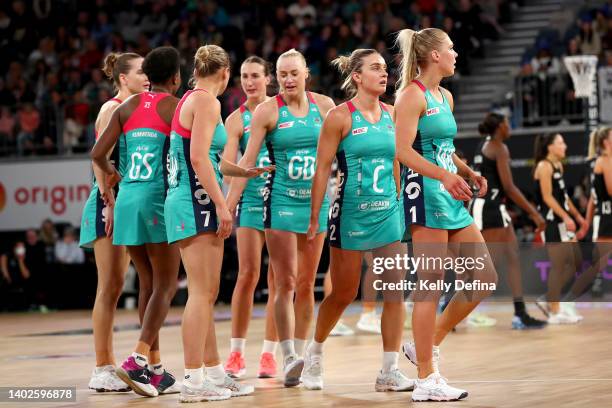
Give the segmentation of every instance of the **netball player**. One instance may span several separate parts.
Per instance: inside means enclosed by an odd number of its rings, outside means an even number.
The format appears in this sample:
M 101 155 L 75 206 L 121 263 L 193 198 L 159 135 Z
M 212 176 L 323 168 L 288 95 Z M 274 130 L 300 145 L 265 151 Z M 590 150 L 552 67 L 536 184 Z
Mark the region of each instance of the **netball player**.
M 106 192 L 106 183 L 105 174 L 94 164 L 95 177 L 90 194 L 83 211 L 80 233 L 80 246 L 89 248 L 93 247 L 98 275 L 96 296 L 92 314 L 94 341 L 96 357 L 96 367 L 93 371 L 88 387 L 99 392 L 110 391 L 129 391 L 129 387 L 115 374 L 115 361 L 113 349 L 113 325 L 115 309 L 123 288 L 124 278 L 129 262 L 125 246 L 112 246 L 113 209 L 105 206 L 101 195 Z M 129 96 L 148 90 L 149 82 L 141 67 L 143 59 L 140 55 L 133 53 L 111 53 L 105 58 L 103 71 L 112 82 L 118 94 L 102 105 L 95 123 L 96 138 L 107 125 L 114 110 Z M 124 141 L 122 138 L 119 144 L 114 144 L 110 156 L 123 177 L 126 166 Z
M 315 390 L 323 389 L 322 366 L 323 344 L 347 307 L 356 297 L 360 283 L 364 251 L 374 250 L 375 256 L 393 256 L 404 250 L 401 241 L 403 228 L 400 224 L 399 191 L 399 164 L 396 159 L 395 130 L 392 119 L 392 108 L 380 102 L 379 97 L 386 92 L 387 78 L 387 66 L 381 55 L 374 49 L 357 49 L 348 57 L 341 57 L 333 62 L 345 76 L 343 87 L 353 99 L 331 110 L 323 125 L 321 140 L 317 153 L 317 168 L 313 182 L 310 221 L 308 237 L 314 239 L 319 229 L 319 214 L 334 157 L 337 159 L 340 179 L 331 212 L 329 225 L 331 292 L 320 305 L 314 338 L 305 354 L 305 363 L 301 378 L 305 388 Z M 383 364 L 375 382 L 375 391 L 405 391 L 413 389 L 414 381 L 407 378 L 399 371 L 398 360 L 403 328 L 404 311 L 403 294 L 386 296 L 382 316 Z M 400 270 L 392 272 L 398 275 L 395 280 L 403 277 Z
M 574 300 L 583 294 L 594 282 L 600 272 L 605 269 L 612 251 L 612 198 L 612 169 L 610 165 L 612 154 L 612 128 L 603 127 L 593 131 L 590 136 L 588 163 L 591 171 L 590 176 L 590 195 L 587 207 L 586 222 L 592 229 L 592 242 L 596 244 L 593 253 L 594 261 L 591 267 L 579 275 L 570 289 L 563 299 L 560 308 L 567 314 L 577 314 L 575 307 Z
M 126 136 L 126 155 L 129 159 L 128 167 L 115 203 L 115 223 L 113 243 L 117 245 L 126 245 L 139 275 L 139 315 L 142 327 L 139 340 L 133 352 L 117 370 L 117 374 L 138 394 L 151 397 L 161 394 L 179 392 L 180 388 L 173 376 L 162 367 L 159 346 L 159 331 L 165 319 L 176 290 L 180 258 L 177 246 L 168 245 L 163 211 L 166 191 L 166 170 L 165 161 L 169 146 L 170 126 L 178 100 L 174 95 L 181 85 L 179 52 L 171 47 L 159 47 L 150 52 L 143 62 L 142 69 L 151 82 L 151 90 L 133 96 L 116 109 L 109 123 L 91 153 L 93 160 L 107 174 L 107 185 L 111 185 L 120 179 L 120 175 L 107 158 L 108 153 L 116 143 L 122 133 Z M 113 203 L 112 193 L 104 196 L 106 201 Z
M 227 141 L 227 134 L 221 119 L 221 108 L 217 97 L 225 91 L 229 78 L 230 59 L 225 50 L 215 45 L 204 45 L 197 50 L 194 60 L 194 88 L 186 93 L 178 104 L 172 123 L 172 131 L 168 156 L 168 192 L 164 208 L 169 242 L 177 242 L 187 274 L 189 294 L 182 321 L 182 332 L 185 368 L 185 377 L 179 398 L 180 402 L 195 402 L 209 400 L 220 400 L 236 396 L 248 395 L 255 390 L 252 386 L 237 383 L 225 373 L 217 351 L 213 312 L 213 307 L 218 293 L 223 255 L 224 241 L 232 231 L 232 217 L 222 192 L 221 154 Z M 256 177 L 269 169 L 265 168 L 258 171 L 234 172 L 234 176 Z M 206 371 L 206 381 L 204 376 L 203 361 Z M 229 166 L 236 170 L 242 170 L 235 166 Z
M 230 354 L 225 365 L 226 372 L 233 377 L 240 378 L 247 372 L 244 359 L 247 332 L 252 313 L 254 292 L 259 279 L 262 249 L 265 243 L 263 216 L 263 195 L 267 174 L 265 173 L 256 178 L 249 180 L 236 208 L 236 236 L 238 251 L 239 270 L 231 301 L 232 311 L 232 336 L 230 342 Z M 223 158 L 231 162 L 236 162 L 238 147 L 244 155 L 250 135 L 251 120 L 256 107 L 268 99 L 266 93 L 270 80 L 270 65 L 260 57 L 251 56 L 242 63 L 240 71 L 241 85 L 248 100 L 227 117 L 225 124 L 228 138 Z M 274 322 L 274 310 L 273 305 L 275 292 L 272 266 L 269 263 L 267 276 L 268 286 L 268 299 L 266 307 L 266 323 L 265 334 L 258 372 L 258 378 L 267 378 L 276 376 L 276 366 L 275 355 L 278 339 Z M 255 162 L 261 167 L 268 165 L 270 161 L 267 148 L 262 146 Z
M 581 263 L 580 249 L 572 243 L 576 241 L 576 222 L 580 225 L 580 229 L 586 231 L 588 225 L 574 205 L 568 195 L 563 175 L 563 167 L 561 160 L 565 158 L 567 146 L 564 141 L 562 135 L 557 133 L 538 135 L 535 144 L 535 167 L 533 176 L 535 184 L 536 198 L 538 209 L 547 222 L 546 228 L 541 234 L 542 241 L 545 242 L 551 263 L 548 279 L 547 303 L 540 301 L 536 303 L 548 316 L 548 324 L 574 324 L 580 321 L 581 317 L 574 313 L 562 309 L 559 302 L 563 286 L 572 278 Z
M 470 212 L 487 243 L 495 262 L 505 262 L 508 269 L 508 282 L 512 292 L 514 307 L 514 315 L 511 326 L 515 329 L 543 328 L 546 322 L 532 318 L 527 312 L 523 298 L 518 244 L 510 216 L 506 208 L 506 197 L 514 202 L 529 215 L 536 225 L 536 233 L 543 231 L 546 225 L 544 218 L 540 215 L 535 207 L 531 205 L 518 188 L 514 185 L 510 165 L 511 158 L 508 148 L 504 142 L 510 138 L 510 128 L 507 118 L 497 113 L 489 113 L 478 127 L 483 139 L 477 148 L 474 158 L 474 170 L 479 174 L 487 179 L 488 185 L 487 193 L 484 197 L 474 199 L 470 205 Z
M 403 344 L 405 354 L 418 367 L 418 377 L 412 396 L 413 401 L 439 400 L 445 401 L 467 398 L 467 391 L 449 386 L 439 371 L 439 346 L 448 333 L 471 312 L 496 283 L 497 276 L 481 234 L 463 204 L 472 198 L 472 190 L 464 178 L 469 180 L 479 192 L 479 196 L 485 196 L 487 189 L 486 179 L 473 171 L 456 156 L 453 140 L 458 130 L 453 115 L 453 96 L 439 85 L 442 79 L 453 75 L 457 54 L 448 35 L 440 29 L 429 28 L 416 32 L 409 29 L 401 30 L 397 37 L 401 52 L 400 77 L 394 114 L 396 127 L 398 159 L 405 168 L 403 172 L 403 200 L 406 228 L 410 230 L 414 252 L 434 260 L 447 255 L 447 250 L 461 245 L 460 249 L 468 248 L 473 258 L 482 258 L 482 268 L 472 276 L 487 284 L 480 290 L 471 292 L 462 300 L 466 293 L 457 292 L 441 316 L 435 318 L 440 291 L 415 291 L 412 319 L 414 342 Z M 444 280 L 444 269 L 434 268 L 421 268 L 416 272 L 419 280 Z
M 325 237 L 328 203 L 327 199 L 320 209 L 320 226 L 315 239 L 307 240 L 306 236 L 310 215 L 311 184 L 315 169 L 315 157 L 322 123 L 327 113 L 335 105 L 329 97 L 305 91 L 308 69 L 303 55 L 292 49 L 279 56 L 276 67 L 278 80 L 281 90 L 276 97 L 263 103 L 256 108 L 251 124 L 251 135 L 245 154 L 239 164 L 243 167 L 253 167 L 265 139 L 272 165 L 276 165 L 276 171 L 268 176 L 264 198 L 264 223 L 266 243 L 274 272 L 276 293 L 275 300 L 275 320 L 283 357 L 285 386 L 297 386 L 304 361 L 297 356 L 302 352 L 313 316 L 314 302 L 314 282 Z M 234 179 L 228 195 L 229 208 L 235 208 L 245 186 L 244 179 Z

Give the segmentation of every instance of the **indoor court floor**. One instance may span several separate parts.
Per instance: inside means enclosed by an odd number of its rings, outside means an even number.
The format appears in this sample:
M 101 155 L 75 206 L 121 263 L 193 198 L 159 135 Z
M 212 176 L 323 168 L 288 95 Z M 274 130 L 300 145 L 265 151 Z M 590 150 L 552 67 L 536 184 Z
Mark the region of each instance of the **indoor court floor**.
M 557 326 L 535 331 L 510 330 L 512 304 L 488 303 L 478 309 L 499 320 L 496 327 L 475 329 L 462 325 L 443 342 L 441 366 L 443 375 L 449 379 L 451 384 L 469 390 L 467 400 L 449 403 L 418 403 L 428 407 L 612 407 L 612 303 L 578 303 L 578 310 L 586 317 L 580 324 L 573 326 Z M 177 394 L 148 399 L 132 393 L 103 394 L 88 390 L 87 385 L 94 362 L 90 315 L 87 311 L 45 313 L 0 314 L 0 386 L 77 386 L 77 403 L 0 403 L 0 407 L 10 406 L 23 407 L 27 406 L 138 407 L 195 406 L 199 404 L 179 405 Z M 263 332 L 262 308 L 258 307 L 251 324 L 246 349 L 247 381 L 256 386 L 255 394 L 226 401 L 205 403 L 220 407 L 371 407 L 376 404 L 386 407 L 403 407 L 417 405 L 410 400 L 410 393 L 378 393 L 374 391 L 374 382 L 381 363 L 382 346 L 379 335 L 369 334 L 329 338 L 324 349 L 324 391 L 310 391 L 300 388 L 284 388 L 278 379 L 255 379 Z M 180 322 L 182 308 L 172 308 L 160 336 L 162 360 L 166 368 L 178 378 L 183 376 L 183 361 Z M 136 311 L 120 310 L 116 319 L 115 354 L 118 362 L 125 358 L 135 344 L 138 335 Z M 222 361 L 228 356 L 230 331 L 229 306 L 216 307 L 217 333 Z M 354 327 L 360 309 L 355 303 L 345 314 L 344 321 Z M 401 355 L 399 368 L 410 377 L 416 376 L 416 368 Z M 529 305 L 532 315 L 541 317 L 535 307 Z M 404 338 L 411 339 L 411 332 L 406 329 Z

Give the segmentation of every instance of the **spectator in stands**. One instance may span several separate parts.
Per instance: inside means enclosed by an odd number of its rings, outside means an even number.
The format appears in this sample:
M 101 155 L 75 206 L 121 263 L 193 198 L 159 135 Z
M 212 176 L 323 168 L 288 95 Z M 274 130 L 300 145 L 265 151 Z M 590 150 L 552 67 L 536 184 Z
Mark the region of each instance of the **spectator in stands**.
M 495 39 L 499 35 L 504 33 L 505 31 L 498 22 L 500 17 L 499 0 L 478 0 L 478 6 L 480 13 L 479 17 L 481 21 L 485 26 L 489 26 L 495 29 L 495 34 L 491 33 Z
M 17 242 L 12 250 L 7 251 L 0 255 L 0 268 L 2 279 L 7 287 L 4 295 L 9 297 L 10 301 L 7 306 L 12 309 L 24 309 L 30 307 L 32 300 L 32 293 L 30 285 L 30 279 L 31 275 L 25 261 L 26 249 L 23 242 Z
M 559 60 L 557 57 L 553 56 L 549 48 L 545 47 L 538 50 L 536 55 L 531 61 L 532 68 L 534 73 L 539 74 L 542 78 L 549 74 L 556 74 L 560 73 L 561 69 L 561 65 Z
M 57 241 L 55 245 L 55 257 L 57 262 L 62 265 L 80 264 L 84 263 L 85 259 L 83 250 L 76 239 L 75 229 L 69 226 L 64 229 L 64 234 L 62 240 Z
M 14 97 L 6 85 L 6 83 L 2 77 L 0 77 L 0 105 L 9 106 L 14 106 L 16 102 Z
M 80 144 L 84 129 L 85 129 L 89 121 L 89 106 L 84 99 L 82 91 L 76 91 L 70 104 L 66 105 L 65 121 L 63 137 L 64 148 L 69 152 L 73 151 L 75 147 Z
M 602 48 L 605 50 L 612 50 L 612 14 L 607 20 L 606 24 L 607 24 L 605 32 L 602 37 L 601 44 L 602 42 Z
M 30 282 L 30 286 L 32 293 L 32 299 L 35 304 L 40 305 L 39 308 L 44 309 L 49 303 L 49 290 L 52 278 L 50 267 L 46 262 L 45 252 L 45 248 L 43 244 L 39 239 L 37 232 L 33 229 L 28 229 L 25 234 L 25 264 L 31 275 Z
M 19 109 L 18 114 L 19 131 L 17 135 L 17 144 L 18 154 L 21 156 L 33 153 L 35 149 L 36 133 L 40 125 L 40 115 L 37 109 L 33 105 L 32 103 L 26 103 Z
M 38 273 L 43 272 L 47 267 L 44 244 L 40 241 L 36 230 L 32 229 L 28 229 L 25 234 L 25 244 L 26 254 L 25 261 L 29 270 L 35 274 Z
M 604 54 L 604 58 L 603 65 L 605 67 L 612 67 L 612 50 L 606 50 Z
M 592 55 L 598 55 L 602 52 L 601 43 L 601 39 L 599 35 L 593 30 L 593 26 L 592 21 L 590 17 L 584 17 L 580 24 L 580 31 L 578 37 L 579 42 L 581 51 L 585 54 Z
M 313 5 L 309 4 L 309 0 L 298 0 L 298 1 L 290 5 L 287 10 L 287 13 L 293 18 L 298 29 L 304 28 L 305 24 L 305 19 L 308 15 L 312 20 L 316 20 L 316 10 Z
M 39 238 L 44 246 L 45 252 L 45 260 L 46 264 L 53 264 L 55 261 L 55 244 L 59 238 L 57 231 L 53 223 L 50 219 L 46 219 L 42 222 L 39 234 Z
M 40 40 L 38 48 L 33 51 L 29 56 L 28 63 L 30 66 L 34 66 L 37 62 L 42 61 L 48 66 L 52 67 L 56 66 L 58 62 L 57 55 L 55 49 L 55 45 L 53 39 L 49 37 L 45 37 Z
M 15 144 L 15 139 L 14 135 L 15 125 L 16 124 L 15 119 L 9 107 L 7 106 L 0 106 L 0 156 L 7 155 L 14 148 Z
M 582 50 L 581 52 L 579 42 L 577 38 L 571 38 L 568 42 L 567 44 L 565 56 L 571 56 L 582 55 Z
M 153 47 L 168 44 L 176 46 L 189 64 L 200 43 L 219 43 L 233 51 L 232 60 L 237 63 L 245 56 L 257 53 L 271 60 L 293 46 L 311 55 L 311 88 L 325 89 L 332 86 L 338 78 L 329 72 L 326 56 L 347 53 L 360 46 L 391 49 L 393 45 L 390 33 L 409 26 L 440 27 L 444 24 L 460 52 L 457 67 L 461 74 L 469 74 L 468 56 L 481 55 L 483 38 L 494 37 L 498 26 L 496 18 L 509 9 L 509 4 L 521 0 L 413 0 L 409 2 L 398 0 L 316 0 L 295 0 L 269 3 L 274 5 L 270 14 L 248 2 L 191 1 L 183 2 L 177 0 L 117 2 L 102 0 L 91 2 L 36 0 L 30 1 L 10 0 L 8 7 L 0 7 L 0 97 L 0 105 L 9 106 L 14 112 L 18 105 L 33 101 L 40 114 L 39 147 L 37 153 L 52 152 L 63 138 L 62 130 L 67 127 L 67 149 L 82 138 L 80 128 L 91 128 L 92 117 L 88 116 L 86 124 L 74 111 L 75 99 L 80 99 L 94 111 L 104 82 L 100 83 L 97 73 L 102 53 L 110 51 L 136 50 L 144 55 Z M 390 73 L 394 72 L 396 61 L 389 57 Z M 256 36 L 244 41 L 246 32 Z M 82 96 L 72 97 L 80 90 L 86 91 Z M 66 127 L 65 115 L 70 120 Z
M 109 81 L 105 80 L 103 76 L 102 70 L 96 69 L 91 72 L 91 78 L 89 82 L 83 87 L 83 94 L 85 97 L 86 101 L 92 104 L 96 101 L 98 101 L 100 92 L 104 89 L 109 92 L 112 92 L 112 86 Z

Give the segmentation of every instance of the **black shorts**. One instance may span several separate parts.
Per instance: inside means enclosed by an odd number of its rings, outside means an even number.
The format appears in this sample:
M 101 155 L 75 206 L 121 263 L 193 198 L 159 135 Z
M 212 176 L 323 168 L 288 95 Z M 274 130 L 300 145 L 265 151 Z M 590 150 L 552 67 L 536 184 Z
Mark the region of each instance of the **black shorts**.
M 561 222 L 548 222 L 545 230 L 541 232 L 542 236 L 542 242 L 546 243 L 563 242 L 569 242 L 575 238 L 575 233 L 567 230 L 565 223 Z
M 481 230 L 493 228 L 504 228 L 510 226 L 512 223 L 511 218 L 506 208 L 505 204 L 500 201 L 493 201 L 482 198 L 475 198 L 470 204 L 470 213 L 472 216 L 477 227 Z

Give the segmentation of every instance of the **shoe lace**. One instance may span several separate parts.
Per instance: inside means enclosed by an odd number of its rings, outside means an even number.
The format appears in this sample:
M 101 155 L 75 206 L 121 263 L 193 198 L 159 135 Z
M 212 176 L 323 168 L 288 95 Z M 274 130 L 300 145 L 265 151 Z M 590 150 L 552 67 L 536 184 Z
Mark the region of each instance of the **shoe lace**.
M 313 375 L 321 375 L 322 369 L 321 360 L 321 356 L 315 355 L 311 355 L 310 358 L 310 362 L 309 373 Z
M 228 359 L 227 366 L 230 367 L 239 367 L 240 363 L 240 353 L 238 352 L 232 352 L 229 357 Z
M 396 383 L 400 383 L 403 379 L 404 377 L 400 370 L 397 368 L 392 370 L 388 373 L 392 380 Z
M 433 378 L 436 384 L 441 384 L 446 385 L 448 381 L 446 378 L 437 373 L 436 373 Z
M 239 383 L 238 383 L 232 378 L 226 375 L 225 380 L 223 387 L 235 391 L 240 389 L 241 387 Z
M 262 355 L 261 360 L 261 365 L 267 367 L 265 368 L 270 368 L 275 366 L 275 362 L 274 358 L 271 354 L 267 353 L 266 353 Z

